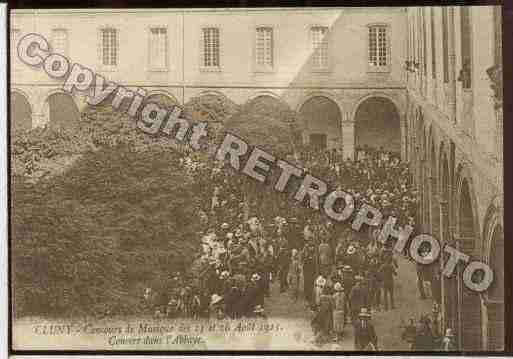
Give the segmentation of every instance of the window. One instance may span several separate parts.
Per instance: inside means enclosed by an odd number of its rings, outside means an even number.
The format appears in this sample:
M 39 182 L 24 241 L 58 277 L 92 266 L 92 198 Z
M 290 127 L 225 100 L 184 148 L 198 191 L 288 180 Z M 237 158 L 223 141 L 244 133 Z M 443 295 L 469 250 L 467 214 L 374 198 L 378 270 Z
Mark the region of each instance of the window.
M 256 62 L 257 68 L 262 69 L 272 69 L 274 62 L 274 57 L 273 48 L 274 44 L 273 33 L 273 29 L 270 27 L 258 27 L 256 30 Z
M 112 28 L 105 28 L 101 30 L 101 41 L 102 61 L 102 65 L 107 66 L 117 66 L 118 62 L 118 34 L 116 29 Z
M 448 42 L 448 16 L 447 7 L 442 7 L 442 40 L 443 62 L 443 75 L 444 83 L 449 83 L 449 65 Z
M 166 70 L 167 68 L 168 51 L 167 28 L 163 27 L 155 27 L 150 29 L 149 48 L 149 65 L 151 70 Z
M 387 26 L 382 25 L 369 26 L 369 64 L 370 68 L 383 68 L 388 66 L 388 53 L 387 45 L 388 47 L 387 36 Z
M 435 28 L 435 20 L 434 9 L 433 7 L 431 8 L 430 17 L 431 41 L 431 49 L 432 69 L 432 79 L 436 79 L 436 49 Z
M 68 35 L 67 30 L 63 29 L 53 29 L 52 32 L 52 39 L 51 41 L 53 53 L 54 52 L 65 56 L 68 55 Z
M 461 33 L 461 55 L 462 67 L 460 73 L 460 80 L 462 83 L 463 88 L 467 89 L 471 87 L 471 38 L 470 11 L 468 6 L 463 6 L 459 9 L 461 9 L 460 29 Z
M 203 67 L 208 68 L 220 68 L 220 46 L 219 29 L 214 27 L 209 27 L 207 28 L 203 28 L 202 39 L 203 43 L 202 47 L 203 51 L 202 50 L 203 58 L 202 63 Z
M 327 40 L 328 32 L 328 27 L 319 26 L 311 27 L 311 38 L 313 50 L 312 61 L 312 65 L 314 69 L 328 69 L 328 38 Z

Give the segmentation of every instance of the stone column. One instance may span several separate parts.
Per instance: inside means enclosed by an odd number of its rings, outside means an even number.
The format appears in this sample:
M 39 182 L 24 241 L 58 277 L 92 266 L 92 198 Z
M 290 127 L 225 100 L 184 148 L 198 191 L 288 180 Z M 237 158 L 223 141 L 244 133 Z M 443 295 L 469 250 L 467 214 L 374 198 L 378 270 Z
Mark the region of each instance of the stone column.
M 344 159 L 349 158 L 354 159 L 355 143 L 355 132 L 354 134 L 355 122 L 348 119 L 350 114 L 346 114 L 345 118 L 342 122 L 342 141 L 343 157 Z
M 407 149 L 406 151 L 408 133 L 407 132 L 406 119 L 406 115 L 403 113 L 399 113 L 400 128 L 401 134 L 401 151 L 400 155 L 402 160 L 405 161 L 407 160 L 406 155 Z

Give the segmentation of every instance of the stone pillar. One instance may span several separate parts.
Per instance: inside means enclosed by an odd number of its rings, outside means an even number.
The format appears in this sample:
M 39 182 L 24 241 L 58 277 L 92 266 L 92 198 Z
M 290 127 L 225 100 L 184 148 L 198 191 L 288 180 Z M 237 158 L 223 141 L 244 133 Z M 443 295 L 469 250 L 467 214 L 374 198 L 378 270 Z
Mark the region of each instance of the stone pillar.
M 346 114 L 346 119 L 342 121 L 342 141 L 343 157 L 344 159 L 349 158 L 353 159 L 355 150 L 355 135 L 354 130 L 355 126 L 355 122 L 351 120 L 348 120 L 349 114 Z
M 404 113 L 399 113 L 400 128 L 401 136 L 401 151 L 400 155 L 402 160 L 405 161 L 407 160 L 406 155 L 407 151 L 406 147 L 407 145 L 407 140 L 408 136 L 406 122 L 407 121 L 406 116 Z
M 33 105 L 32 122 L 32 126 L 33 128 L 40 127 L 44 127 L 49 121 L 49 106 L 48 102 L 44 99 L 40 99 L 42 100 L 36 100 L 34 104 Z

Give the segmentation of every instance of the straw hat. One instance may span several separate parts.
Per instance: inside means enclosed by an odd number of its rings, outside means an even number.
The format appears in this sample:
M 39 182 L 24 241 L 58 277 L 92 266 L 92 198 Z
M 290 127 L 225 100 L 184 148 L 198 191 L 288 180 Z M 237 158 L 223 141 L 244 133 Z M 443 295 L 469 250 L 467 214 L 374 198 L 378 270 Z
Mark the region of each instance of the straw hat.
M 351 272 L 352 270 L 351 266 L 347 265 L 344 265 L 343 267 L 343 271 L 346 272 Z
M 212 294 L 211 299 L 211 305 L 217 304 L 218 303 L 222 301 L 223 299 L 222 297 L 217 294 Z
M 451 328 L 447 328 L 445 334 L 446 337 L 454 337 L 454 335 Z
M 350 245 L 347 250 L 347 254 L 351 255 L 355 253 L 356 252 L 356 248 L 354 246 Z
M 340 292 L 338 291 L 343 291 L 343 289 L 342 285 L 338 282 L 336 284 L 335 282 L 334 289 L 335 291 Z
M 225 222 L 225 224 L 224 222 L 221 226 L 222 229 L 228 229 L 229 228 L 229 224 Z
M 254 309 L 253 312 L 256 313 L 263 313 L 265 311 L 263 307 L 261 305 L 257 305 Z

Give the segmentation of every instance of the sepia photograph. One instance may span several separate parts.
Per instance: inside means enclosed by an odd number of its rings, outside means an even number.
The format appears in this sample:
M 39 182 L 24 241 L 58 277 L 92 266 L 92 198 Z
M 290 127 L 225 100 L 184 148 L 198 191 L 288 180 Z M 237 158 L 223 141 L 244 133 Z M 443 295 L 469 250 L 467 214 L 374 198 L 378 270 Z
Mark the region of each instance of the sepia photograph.
M 503 352 L 505 347 L 502 6 L 450 6 L 178 8 L 11 9 L 9 16 L 9 193 L 10 321 L 11 351 L 22 354 L 33 351 L 170 352 L 316 351 L 321 352 Z

